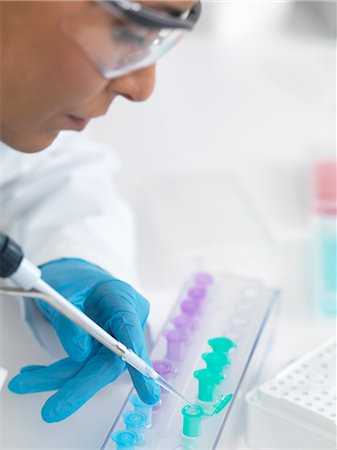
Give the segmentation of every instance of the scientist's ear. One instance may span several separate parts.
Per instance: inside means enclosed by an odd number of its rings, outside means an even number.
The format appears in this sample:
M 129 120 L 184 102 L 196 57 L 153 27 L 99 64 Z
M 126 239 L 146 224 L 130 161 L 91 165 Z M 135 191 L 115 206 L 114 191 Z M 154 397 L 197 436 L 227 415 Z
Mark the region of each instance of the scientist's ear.
M 154 88 L 155 82 L 155 64 L 147 67 L 130 73 L 118 78 L 111 80 L 107 86 L 107 89 L 115 94 L 120 95 L 132 101 L 138 102 L 146 100 L 152 93 Z

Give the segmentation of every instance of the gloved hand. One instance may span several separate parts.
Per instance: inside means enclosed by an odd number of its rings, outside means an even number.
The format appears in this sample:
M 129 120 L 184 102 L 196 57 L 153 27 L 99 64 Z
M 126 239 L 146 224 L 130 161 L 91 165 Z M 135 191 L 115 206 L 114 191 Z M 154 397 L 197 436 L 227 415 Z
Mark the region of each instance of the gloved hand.
M 123 360 L 95 340 L 81 329 L 43 301 L 34 300 L 47 319 L 51 322 L 64 348 L 69 356 L 48 366 L 26 366 L 9 382 L 9 389 L 14 392 L 20 394 L 58 390 L 46 402 L 42 410 L 42 417 L 47 422 L 59 422 L 71 415 L 102 388 L 117 379 L 126 366 Z M 143 332 L 143 328 L 149 312 L 148 302 L 129 285 L 115 278 L 100 268 L 86 261 L 77 259 L 60 259 L 41 266 L 43 279 L 112 335 L 149 363 Z M 143 376 L 133 368 L 128 366 L 132 380 L 141 399 L 148 404 L 155 404 L 160 398 L 160 389 L 153 381 Z

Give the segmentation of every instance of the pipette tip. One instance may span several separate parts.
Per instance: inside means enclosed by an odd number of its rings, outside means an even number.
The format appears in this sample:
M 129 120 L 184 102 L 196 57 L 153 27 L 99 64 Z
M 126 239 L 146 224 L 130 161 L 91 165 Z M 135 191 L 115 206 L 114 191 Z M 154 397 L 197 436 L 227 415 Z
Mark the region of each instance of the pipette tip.
M 163 377 L 160 376 L 154 380 L 155 382 L 166 390 L 174 395 L 178 398 L 185 403 L 189 405 L 193 405 L 193 402 L 191 402 L 187 399 L 178 391 L 166 381 Z

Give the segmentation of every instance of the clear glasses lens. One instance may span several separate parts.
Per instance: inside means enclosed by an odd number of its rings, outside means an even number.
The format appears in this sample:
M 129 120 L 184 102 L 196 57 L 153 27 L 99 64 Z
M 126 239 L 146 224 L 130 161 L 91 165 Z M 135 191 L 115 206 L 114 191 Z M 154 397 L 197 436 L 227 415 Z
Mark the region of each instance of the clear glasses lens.
M 75 41 L 82 50 L 92 61 L 104 77 L 109 79 L 118 77 L 130 72 L 153 64 L 176 43 L 185 34 L 184 30 L 158 29 L 149 29 L 129 22 L 120 17 L 113 15 L 97 5 L 90 13 L 80 14 L 69 17 L 62 22 L 62 31 Z

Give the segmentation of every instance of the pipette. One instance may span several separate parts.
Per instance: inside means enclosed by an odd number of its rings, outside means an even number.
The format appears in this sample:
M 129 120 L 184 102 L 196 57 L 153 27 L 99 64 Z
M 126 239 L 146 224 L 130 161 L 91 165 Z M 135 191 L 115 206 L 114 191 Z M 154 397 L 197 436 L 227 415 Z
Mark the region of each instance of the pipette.
M 128 364 L 145 376 L 153 380 L 160 386 L 188 404 L 192 404 L 180 393 L 173 387 L 148 364 L 131 350 L 112 336 L 44 281 L 41 279 L 41 270 L 27 259 L 24 256 L 21 248 L 12 240 L 7 236 L 0 232 L 0 278 L 8 278 L 22 289 L 10 288 L 1 288 L 0 293 L 8 295 L 21 296 L 40 299 L 47 302 L 47 303 L 80 327 L 106 347 L 121 358 Z

